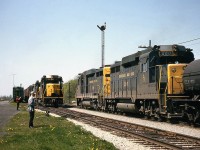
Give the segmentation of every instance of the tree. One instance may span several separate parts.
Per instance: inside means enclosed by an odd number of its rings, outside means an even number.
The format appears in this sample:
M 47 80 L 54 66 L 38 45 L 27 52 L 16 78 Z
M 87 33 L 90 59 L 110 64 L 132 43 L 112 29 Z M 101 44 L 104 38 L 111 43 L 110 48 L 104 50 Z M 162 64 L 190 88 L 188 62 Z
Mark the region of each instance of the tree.
M 72 80 L 70 80 L 67 82 L 63 84 L 63 95 L 64 103 L 71 103 L 74 99 L 75 101 L 75 96 L 77 87 L 78 79 L 76 78 Z
M 5 96 L 0 96 L 0 100 L 11 100 L 12 99 L 12 95 L 8 96 L 4 95 Z

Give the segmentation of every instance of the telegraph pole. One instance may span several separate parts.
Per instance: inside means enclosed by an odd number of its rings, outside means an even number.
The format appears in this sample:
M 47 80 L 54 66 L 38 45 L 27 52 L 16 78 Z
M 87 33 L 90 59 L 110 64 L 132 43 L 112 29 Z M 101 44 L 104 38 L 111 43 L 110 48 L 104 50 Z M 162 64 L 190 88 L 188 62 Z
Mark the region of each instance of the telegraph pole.
M 17 74 L 12 74 L 13 78 L 13 87 L 15 87 L 14 82 L 14 76 Z
M 97 25 L 97 26 L 101 31 L 101 42 L 102 46 L 101 44 L 102 48 L 102 67 L 104 67 L 104 55 L 105 41 L 105 36 L 104 31 L 106 28 L 106 23 L 105 21 L 104 25 L 101 26 Z

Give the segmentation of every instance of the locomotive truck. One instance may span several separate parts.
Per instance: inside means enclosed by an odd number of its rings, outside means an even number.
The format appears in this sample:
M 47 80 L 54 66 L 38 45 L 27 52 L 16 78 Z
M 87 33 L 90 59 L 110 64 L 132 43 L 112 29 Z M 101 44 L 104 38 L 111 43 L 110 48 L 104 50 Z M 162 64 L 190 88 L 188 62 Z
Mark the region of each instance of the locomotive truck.
M 200 97 L 199 99 L 200 91 L 200 71 L 199 69 L 200 61 L 194 61 L 194 57 L 192 50 L 183 46 L 173 44 L 175 45 L 156 45 L 153 47 L 149 47 L 143 50 L 122 58 L 122 60 L 98 69 L 91 69 L 79 74 L 77 91 L 76 93 L 77 105 L 83 107 L 88 107 L 105 111 L 117 112 L 134 113 L 141 114 L 146 117 L 155 118 L 159 120 L 166 119 L 172 120 L 180 118 L 187 118 L 188 121 L 194 123 L 199 122 L 200 106 Z

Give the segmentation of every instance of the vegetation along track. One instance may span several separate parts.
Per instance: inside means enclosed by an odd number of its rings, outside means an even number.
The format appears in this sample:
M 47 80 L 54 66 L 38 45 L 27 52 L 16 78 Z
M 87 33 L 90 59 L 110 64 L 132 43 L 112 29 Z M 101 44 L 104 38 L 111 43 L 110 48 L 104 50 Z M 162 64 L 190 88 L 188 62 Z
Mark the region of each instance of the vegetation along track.
M 124 137 L 136 143 L 139 143 L 148 147 L 152 149 L 193 149 L 200 149 L 200 139 L 198 138 L 183 135 L 179 134 L 152 128 L 144 126 L 134 124 L 116 120 L 105 118 L 93 115 L 75 111 L 64 108 L 58 108 L 56 109 L 51 107 L 49 108 L 45 108 L 41 107 L 40 109 L 44 111 L 48 111 L 52 113 L 54 113 L 63 117 L 77 120 L 96 127 L 113 133 L 119 136 Z

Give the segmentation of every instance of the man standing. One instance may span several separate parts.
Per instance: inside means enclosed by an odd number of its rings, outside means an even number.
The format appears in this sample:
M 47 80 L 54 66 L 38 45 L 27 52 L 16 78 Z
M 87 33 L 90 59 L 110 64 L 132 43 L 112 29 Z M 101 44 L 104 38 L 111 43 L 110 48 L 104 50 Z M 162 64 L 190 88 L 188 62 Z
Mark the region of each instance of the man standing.
M 31 95 L 28 100 L 28 108 L 30 117 L 29 124 L 29 128 L 33 128 L 34 112 L 35 114 L 34 107 L 34 93 L 32 90 Z
M 19 108 L 19 104 L 21 99 L 22 98 L 17 96 L 16 99 L 17 107 L 17 111 Z

